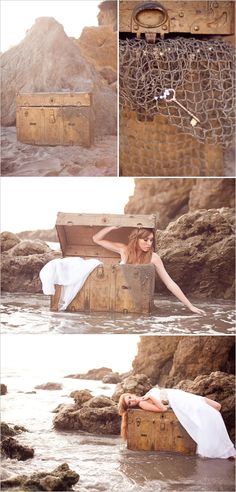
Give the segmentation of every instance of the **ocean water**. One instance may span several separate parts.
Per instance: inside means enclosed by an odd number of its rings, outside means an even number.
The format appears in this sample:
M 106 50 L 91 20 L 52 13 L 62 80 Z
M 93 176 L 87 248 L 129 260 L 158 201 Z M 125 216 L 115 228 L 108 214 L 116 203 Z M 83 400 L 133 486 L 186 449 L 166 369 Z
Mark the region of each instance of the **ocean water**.
M 178 335 L 201 334 L 205 335 L 230 334 L 235 334 L 235 306 L 233 302 L 219 300 L 215 301 L 191 301 L 198 307 L 205 310 L 206 316 L 199 316 L 191 312 L 173 297 L 168 297 L 159 296 L 155 298 L 155 310 L 149 315 L 110 313 L 84 313 L 50 312 L 50 304 L 49 297 L 39 294 L 29 294 L 21 293 L 15 294 L 4 293 L 1 302 L 1 314 L 2 333 L 45 333 L 90 334 L 141 334 Z
M 16 369 L 16 363 L 5 369 L 2 381 L 8 386 L 8 393 L 2 397 L 2 420 L 10 424 L 24 425 L 29 431 L 17 436 L 18 441 L 35 449 L 35 458 L 23 462 L 7 459 L 2 459 L 2 477 L 6 478 L 18 474 L 28 474 L 38 471 L 50 471 L 60 464 L 65 462 L 81 476 L 74 490 L 80 492 L 119 492 L 123 491 L 136 492 L 165 492 L 200 491 L 205 492 L 226 491 L 234 491 L 234 462 L 229 460 L 211 459 L 205 459 L 195 456 L 183 456 L 172 453 L 138 452 L 128 450 L 119 436 L 102 436 L 79 432 L 56 431 L 53 427 L 54 410 L 59 403 L 70 404 L 74 401 L 69 396 L 70 392 L 76 389 L 89 388 L 94 395 L 103 394 L 111 397 L 116 385 L 106 385 L 99 381 L 65 379 L 63 375 L 64 371 L 57 367 L 49 371 L 44 365 L 42 356 L 42 368 L 32 368 Z M 35 385 L 49 380 L 63 383 L 63 389 L 56 391 L 34 390 Z M 36 394 L 29 394 L 30 391 L 36 391 Z

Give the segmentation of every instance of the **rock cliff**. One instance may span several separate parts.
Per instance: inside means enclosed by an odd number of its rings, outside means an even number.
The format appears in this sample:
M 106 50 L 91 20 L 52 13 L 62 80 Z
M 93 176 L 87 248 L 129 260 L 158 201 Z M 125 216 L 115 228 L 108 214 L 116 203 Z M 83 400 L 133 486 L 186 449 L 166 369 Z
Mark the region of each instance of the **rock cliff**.
M 206 209 L 226 207 L 233 208 L 235 205 L 235 194 L 234 190 L 235 180 L 230 178 L 218 178 L 214 179 L 208 178 L 197 179 L 193 178 L 180 178 L 176 179 L 170 178 L 153 179 L 149 178 L 139 178 L 135 180 L 135 188 L 133 196 L 130 197 L 125 209 L 125 213 L 130 214 L 134 213 L 151 214 L 156 214 L 158 221 L 158 228 L 163 229 L 172 221 L 189 211 L 194 211 L 202 208 Z
M 221 209 L 200 210 L 186 213 L 180 217 L 174 222 L 170 223 L 164 231 L 157 231 L 156 237 L 157 251 L 164 263 L 165 267 L 172 278 L 180 286 L 183 291 L 198 297 L 206 297 L 230 299 L 234 299 L 234 250 L 235 246 L 234 229 L 234 209 L 226 208 Z M 158 278 L 157 283 L 157 291 L 166 292 L 164 284 Z
M 228 336 L 157 336 L 141 337 L 138 347 L 138 353 L 133 362 L 133 373 L 138 374 L 142 373 L 149 377 L 153 385 L 158 384 L 172 387 L 179 383 L 182 379 L 194 379 L 198 376 L 204 374 L 209 374 L 215 371 L 222 371 L 230 374 L 234 372 L 235 353 L 234 355 L 235 342 L 234 337 Z

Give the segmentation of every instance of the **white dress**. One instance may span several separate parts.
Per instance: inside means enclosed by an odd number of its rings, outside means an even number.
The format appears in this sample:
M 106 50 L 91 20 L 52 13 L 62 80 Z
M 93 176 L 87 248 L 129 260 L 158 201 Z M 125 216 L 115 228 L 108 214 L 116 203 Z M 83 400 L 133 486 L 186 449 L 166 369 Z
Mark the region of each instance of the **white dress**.
M 96 267 L 102 263 L 102 262 L 96 259 L 91 259 L 85 260 L 79 257 L 68 257 L 51 260 L 41 269 L 39 274 L 42 284 L 43 293 L 46 295 L 55 295 L 55 285 L 57 284 L 62 286 L 60 298 L 58 306 L 59 311 L 64 311 L 82 287 L 89 275 Z
M 197 444 L 197 453 L 203 457 L 214 458 L 228 458 L 236 455 L 236 451 L 230 439 L 222 417 L 219 411 L 210 406 L 203 397 L 177 389 L 173 389 L 165 388 L 164 391 L 167 395 L 171 407 L 179 421 L 188 433 Z M 157 387 L 153 387 L 146 395 L 151 395 L 160 401 L 161 399 L 161 389 Z

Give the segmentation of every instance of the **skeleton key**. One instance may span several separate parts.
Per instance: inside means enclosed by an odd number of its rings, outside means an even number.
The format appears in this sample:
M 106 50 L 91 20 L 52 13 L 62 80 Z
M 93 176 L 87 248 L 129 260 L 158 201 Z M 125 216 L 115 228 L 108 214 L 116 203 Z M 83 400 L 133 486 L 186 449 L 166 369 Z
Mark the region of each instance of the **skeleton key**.
M 173 101 L 192 117 L 190 123 L 193 127 L 197 125 L 197 123 L 200 123 L 200 120 L 194 115 L 176 99 L 175 90 L 175 89 L 170 88 L 172 89 L 165 89 L 164 92 L 163 96 L 159 96 L 160 99 L 164 99 L 168 102 Z M 155 97 L 156 101 L 158 98 L 159 97 Z

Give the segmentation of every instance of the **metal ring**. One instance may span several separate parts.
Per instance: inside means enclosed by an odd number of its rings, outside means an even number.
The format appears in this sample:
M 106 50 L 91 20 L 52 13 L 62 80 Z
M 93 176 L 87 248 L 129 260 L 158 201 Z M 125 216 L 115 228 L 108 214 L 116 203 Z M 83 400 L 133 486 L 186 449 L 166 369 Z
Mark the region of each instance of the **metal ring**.
M 144 27 L 145 28 L 153 28 L 158 27 L 165 23 L 167 21 L 168 17 L 167 11 L 165 9 L 160 3 L 156 2 L 146 2 L 148 3 L 141 4 L 136 7 L 133 11 L 132 15 L 134 22 L 135 22 L 140 26 Z M 141 12 L 145 10 L 156 10 L 160 11 L 163 15 L 163 19 L 160 23 L 151 25 L 149 25 L 139 21 L 137 17 L 140 12 Z

